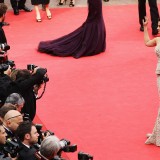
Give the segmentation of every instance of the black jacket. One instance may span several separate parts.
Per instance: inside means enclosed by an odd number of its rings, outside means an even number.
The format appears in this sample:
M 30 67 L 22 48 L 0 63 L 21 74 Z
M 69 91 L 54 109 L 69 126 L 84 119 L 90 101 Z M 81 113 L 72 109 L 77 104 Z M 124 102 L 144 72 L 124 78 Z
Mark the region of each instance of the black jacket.
M 12 82 L 11 78 L 7 75 L 4 74 L 4 75 L 0 77 L 0 104 L 2 104 L 2 106 L 5 102 L 7 95 L 8 97 L 8 92 L 10 89 L 10 83 Z
M 20 149 L 19 153 L 18 160 L 36 160 L 35 152 L 38 151 L 33 147 L 29 148 L 25 146 L 25 145 L 20 142 L 19 144 L 21 149 Z
M 3 23 L 1 21 L 0 24 L 0 43 L 7 43 L 7 41 L 4 31 L 2 27 L 3 27 Z
M 25 79 L 20 79 L 16 81 L 16 83 L 20 92 L 20 93 L 23 97 L 25 101 L 24 107 L 22 108 L 22 112 L 25 113 L 29 114 L 31 120 L 33 120 L 35 116 L 36 112 L 36 99 L 35 95 L 33 91 L 33 86 L 38 83 L 38 84 L 43 81 L 42 80 L 46 72 L 46 70 L 44 69 L 38 69 L 36 73 L 37 74 L 32 75 L 31 78 L 27 79 L 23 80 Z

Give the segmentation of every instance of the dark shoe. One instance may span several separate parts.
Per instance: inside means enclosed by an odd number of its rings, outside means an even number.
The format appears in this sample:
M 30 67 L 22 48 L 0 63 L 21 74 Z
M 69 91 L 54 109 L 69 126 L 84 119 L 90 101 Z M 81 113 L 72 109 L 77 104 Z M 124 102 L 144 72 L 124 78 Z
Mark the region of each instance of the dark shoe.
M 59 5 L 63 5 L 65 2 L 65 5 L 67 0 L 62 1 L 64 0 L 60 0 L 58 4 Z
M 75 5 L 73 2 L 73 0 L 70 0 L 69 8 L 70 7 L 74 7 Z
M 32 10 L 25 6 L 23 8 L 19 8 L 21 11 L 21 9 L 27 12 L 31 12 Z
M 141 33 L 142 32 L 144 31 L 144 27 L 142 25 L 140 28 Z
M 19 15 L 19 10 L 18 9 L 14 9 L 14 15 Z
M 152 35 L 157 35 L 158 34 L 158 30 L 152 30 Z
M 3 22 L 3 26 L 8 26 L 11 25 L 7 22 Z

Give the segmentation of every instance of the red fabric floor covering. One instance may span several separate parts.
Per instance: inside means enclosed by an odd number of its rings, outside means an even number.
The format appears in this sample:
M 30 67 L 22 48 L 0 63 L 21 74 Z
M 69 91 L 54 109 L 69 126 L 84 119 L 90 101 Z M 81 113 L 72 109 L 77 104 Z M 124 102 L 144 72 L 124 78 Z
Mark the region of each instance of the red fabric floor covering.
M 47 84 L 46 91 L 42 99 L 38 100 L 37 111 L 37 115 L 46 127 L 51 130 L 60 138 L 65 138 L 78 145 L 78 151 L 82 151 L 87 152 L 94 156 L 94 160 L 138 160 L 159 160 L 160 156 L 159 148 L 152 145 L 145 145 L 145 134 L 152 131 L 158 110 L 158 96 L 156 84 L 156 77 L 155 72 L 157 60 L 154 52 L 154 48 L 148 48 L 144 45 L 143 38 L 143 34 L 139 30 L 137 5 L 125 6 L 107 6 L 103 8 L 104 18 L 106 26 L 107 36 L 107 51 L 96 56 L 77 59 L 70 57 L 65 58 L 55 57 L 40 53 L 36 51 L 39 41 L 53 39 L 68 33 L 80 26 L 85 21 L 87 14 L 87 8 L 62 8 L 52 9 L 53 20 L 48 20 L 44 12 L 42 10 L 42 22 L 38 24 L 35 20 L 35 12 L 28 13 L 21 11 L 19 16 L 14 16 L 12 12 L 8 11 L 6 21 L 10 22 L 10 26 L 4 28 L 8 38 L 8 42 L 11 46 L 9 58 L 15 61 L 17 68 L 26 68 L 26 65 L 32 63 L 47 68 L 50 80 Z M 73 160 L 77 160 L 77 152 L 66 154 Z M 150 23 L 149 25 L 149 32 L 151 33 Z

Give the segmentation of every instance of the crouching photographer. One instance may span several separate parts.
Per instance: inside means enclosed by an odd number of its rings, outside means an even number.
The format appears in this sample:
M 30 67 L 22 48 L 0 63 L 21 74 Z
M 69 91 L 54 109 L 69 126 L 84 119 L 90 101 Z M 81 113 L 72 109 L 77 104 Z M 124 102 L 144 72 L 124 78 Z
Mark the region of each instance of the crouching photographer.
M 8 83 L 6 84 L 5 81 L 3 85 L 2 83 L 2 87 L 5 85 L 10 86 L 8 87 L 7 88 L 7 95 L 6 97 L 12 93 L 17 93 L 21 94 L 25 101 L 25 103 L 22 109 L 22 113 L 28 114 L 30 117 L 31 122 L 34 118 L 36 113 L 36 97 L 34 91 L 34 85 L 41 83 L 42 83 L 45 76 L 47 72 L 47 70 L 43 68 L 35 67 L 33 73 L 31 74 L 29 70 L 25 69 L 16 69 L 12 71 L 10 77 L 11 77 L 11 81 Z
M 7 41 L 4 30 L 3 31 L 3 27 L 2 29 L 4 23 L 3 23 L 5 19 L 5 15 L 7 10 L 7 6 L 3 3 L 0 3 L 0 63 L 2 63 L 8 60 L 7 51 L 8 49 L 9 51 L 10 47 L 7 43 Z
M 6 137 L 7 135 L 3 126 L 2 122 L 0 122 L 0 160 L 16 160 L 17 158 L 18 157 L 12 158 L 11 158 L 10 154 L 6 154 L 6 151 L 5 153 L 4 149 L 6 142 Z

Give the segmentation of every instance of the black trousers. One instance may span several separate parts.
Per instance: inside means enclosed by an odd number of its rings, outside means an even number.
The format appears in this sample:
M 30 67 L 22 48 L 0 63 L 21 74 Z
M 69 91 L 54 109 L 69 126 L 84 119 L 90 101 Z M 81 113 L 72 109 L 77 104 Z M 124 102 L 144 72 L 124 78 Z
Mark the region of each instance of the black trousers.
M 148 2 L 150 7 L 150 11 L 152 26 L 151 24 L 152 30 L 157 30 L 158 22 L 159 14 L 157 4 L 157 0 L 148 0 Z M 138 4 L 139 18 L 139 22 L 142 27 L 143 25 L 142 19 L 146 16 L 146 0 L 138 0 Z
M 10 0 L 12 8 L 15 9 L 22 9 L 25 5 L 26 0 Z

